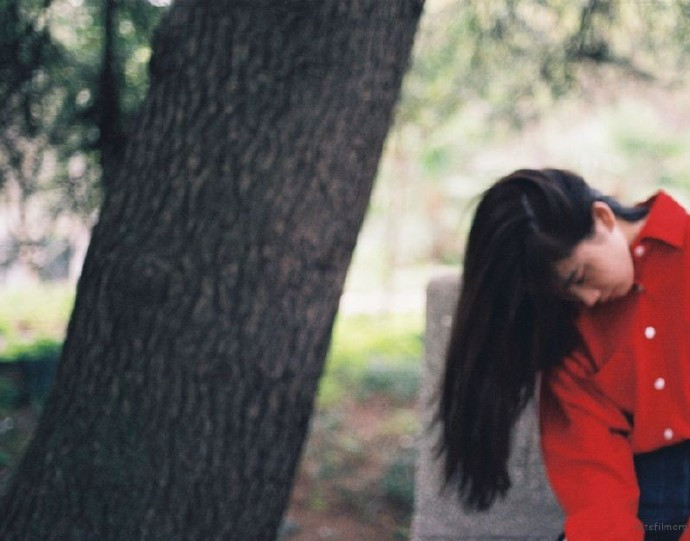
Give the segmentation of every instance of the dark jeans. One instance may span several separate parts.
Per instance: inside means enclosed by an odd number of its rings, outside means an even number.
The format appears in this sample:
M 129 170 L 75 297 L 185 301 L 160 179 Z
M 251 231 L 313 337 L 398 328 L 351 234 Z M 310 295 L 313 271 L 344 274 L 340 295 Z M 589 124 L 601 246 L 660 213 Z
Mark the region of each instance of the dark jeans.
M 645 541 L 677 541 L 685 530 L 690 511 L 690 440 L 652 452 L 634 455 L 634 461 L 640 492 L 640 500 L 638 516 L 645 526 Z M 558 540 L 564 539 L 562 534 Z
M 634 460 L 640 491 L 640 502 L 638 516 L 644 524 L 646 532 L 645 541 L 677 541 L 684 531 L 690 512 L 690 440 L 652 452 L 635 455 Z

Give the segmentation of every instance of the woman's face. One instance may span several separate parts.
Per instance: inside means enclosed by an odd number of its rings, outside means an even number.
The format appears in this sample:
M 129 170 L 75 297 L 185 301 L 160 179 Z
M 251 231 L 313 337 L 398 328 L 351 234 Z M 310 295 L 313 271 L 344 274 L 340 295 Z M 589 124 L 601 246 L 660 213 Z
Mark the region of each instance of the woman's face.
M 634 269 L 628 241 L 617 219 L 608 205 L 602 202 L 596 202 L 593 207 L 595 227 L 594 235 L 578 243 L 570 255 L 555 264 L 555 269 L 564 294 L 568 297 L 576 300 L 589 307 L 619 298 L 629 293 L 634 283 Z

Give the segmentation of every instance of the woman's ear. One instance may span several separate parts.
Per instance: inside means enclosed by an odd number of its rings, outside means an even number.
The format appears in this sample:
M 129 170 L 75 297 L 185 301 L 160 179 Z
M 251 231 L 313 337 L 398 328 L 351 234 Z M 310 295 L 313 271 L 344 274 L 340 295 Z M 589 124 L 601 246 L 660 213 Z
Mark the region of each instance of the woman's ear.
M 595 201 L 592 205 L 592 212 L 594 221 L 599 222 L 608 229 L 612 229 L 616 223 L 616 217 L 613 211 L 609 205 L 602 201 Z

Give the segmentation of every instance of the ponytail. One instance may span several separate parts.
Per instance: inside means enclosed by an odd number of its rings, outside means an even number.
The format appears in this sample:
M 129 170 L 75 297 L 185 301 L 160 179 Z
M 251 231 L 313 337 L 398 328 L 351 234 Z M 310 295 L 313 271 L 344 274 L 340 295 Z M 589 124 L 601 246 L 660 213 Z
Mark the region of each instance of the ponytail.
M 467 243 L 460 294 L 452 325 L 437 415 L 442 427 L 437 452 L 444 460 L 445 485 L 453 484 L 466 507 L 480 510 L 489 508 L 498 497 L 504 497 L 511 485 L 507 467 L 512 433 L 518 417 L 534 394 L 536 377 L 540 371 L 558 364 L 579 345 L 580 337 L 574 322 L 577 306 L 559 293 L 552 268 L 554 263 L 567 256 L 578 243 L 593 233 L 592 203 L 597 200 L 605 200 L 618 215 L 631 220 L 643 217 L 647 209 L 625 207 L 591 189 L 580 177 L 564 170 L 518 170 L 500 180 L 484 193 L 477 208 Z

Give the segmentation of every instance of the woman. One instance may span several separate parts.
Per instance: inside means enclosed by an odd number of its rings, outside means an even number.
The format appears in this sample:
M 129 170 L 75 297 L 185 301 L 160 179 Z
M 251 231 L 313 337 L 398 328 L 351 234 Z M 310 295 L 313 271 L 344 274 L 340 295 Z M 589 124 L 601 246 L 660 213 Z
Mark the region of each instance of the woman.
M 511 486 L 507 468 L 512 427 L 540 381 L 539 405 L 542 448 L 548 477 L 565 513 L 565 535 L 568 541 L 610 541 L 690 540 L 690 531 L 684 534 L 690 515 L 690 245 L 690 222 L 684 209 L 663 191 L 640 206 L 627 207 L 589 187 L 582 178 L 565 170 L 519 170 L 497 182 L 484 193 L 473 220 L 466 251 L 461 292 L 452 328 L 439 407 L 442 428 L 439 449 L 444 458 L 446 481 L 455 485 L 463 501 L 471 508 L 486 509 Z

